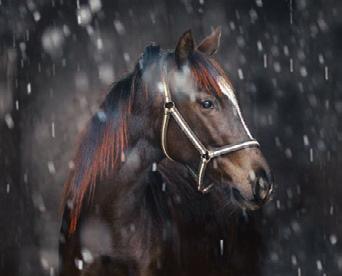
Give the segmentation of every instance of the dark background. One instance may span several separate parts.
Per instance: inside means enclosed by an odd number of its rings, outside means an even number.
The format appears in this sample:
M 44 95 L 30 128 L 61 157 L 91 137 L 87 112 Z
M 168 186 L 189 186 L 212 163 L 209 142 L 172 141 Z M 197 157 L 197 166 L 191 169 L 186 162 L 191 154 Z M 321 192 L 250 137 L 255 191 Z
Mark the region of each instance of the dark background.
M 79 133 L 98 106 L 112 82 L 131 70 L 143 49 L 151 40 L 166 48 L 174 48 L 180 34 L 191 27 L 198 41 L 211 32 L 211 28 L 221 24 L 223 32 L 221 47 L 217 58 L 232 79 L 247 121 L 274 171 L 277 187 L 276 199 L 260 211 L 258 225 L 266 249 L 262 256 L 263 275 L 342 275 L 342 160 L 340 156 L 342 135 L 341 115 L 342 111 L 341 71 L 342 25 L 342 2 L 335 0 L 316 1 L 302 0 L 229 0 L 223 1 L 161 0 L 105 0 L 73 1 L 63 0 L 0 0 L 0 275 L 55 275 L 57 270 L 57 251 L 59 223 L 58 212 L 61 193 Z

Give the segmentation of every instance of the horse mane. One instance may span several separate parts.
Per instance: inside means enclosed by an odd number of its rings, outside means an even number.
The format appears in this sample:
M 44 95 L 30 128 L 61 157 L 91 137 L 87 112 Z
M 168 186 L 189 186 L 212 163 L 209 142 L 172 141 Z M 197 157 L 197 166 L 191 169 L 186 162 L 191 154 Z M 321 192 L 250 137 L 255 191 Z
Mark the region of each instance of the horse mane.
M 115 170 L 124 157 L 124 151 L 128 143 L 128 139 L 127 120 L 131 112 L 135 89 L 135 84 L 137 76 L 137 72 L 135 71 L 116 83 L 112 88 L 101 105 L 99 110 L 91 119 L 81 137 L 79 146 L 74 160 L 74 167 L 66 181 L 63 196 L 63 208 L 67 203 L 70 210 L 70 219 L 69 232 L 74 232 L 77 226 L 77 222 L 80 214 L 85 195 L 89 190 L 89 201 L 94 193 L 96 181 L 102 178 L 111 171 Z
M 95 190 L 96 182 L 113 172 L 124 159 L 124 152 L 128 144 L 128 119 L 132 111 L 135 95 L 144 70 L 147 67 L 160 56 L 160 50 L 159 46 L 149 45 L 145 49 L 133 71 L 124 78 L 114 84 L 101 105 L 99 110 L 91 119 L 81 136 L 78 149 L 74 159 L 74 167 L 69 176 L 64 186 L 64 190 L 62 200 L 62 210 L 67 206 L 69 209 L 70 223 L 67 232 L 72 233 L 76 230 L 78 221 L 81 211 L 85 196 L 88 192 L 89 201 L 91 200 Z M 142 87 L 144 93 L 146 99 L 146 87 Z
M 76 155 L 74 159 L 74 168 L 70 173 L 64 187 L 62 204 L 62 208 L 69 207 L 70 223 L 67 232 L 72 233 L 76 230 L 83 203 L 86 195 L 88 195 L 88 200 L 91 200 L 95 190 L 96 182 L 113 172 L 124 159 L 124 152 L 128 144 L 128 119 L 132 111 L 135 93 L 142 75 L 144 69 L 157 57 L 161 57 L 159 46 L 150 45 L 146 47 L 144 53 L 135 67 L 134 71 L 124 78 L 114 84 L 101 106 L 99 111 L 92 117 L 81 137 Z M 220 66 L 212 59 L 206 58 L 198 52 L 194 52 L 189 61 L 190 68 L 194 78 L 203 88 L 213 91 L 220 96 L 221 92 L 214 76 L 220 75 L 227 78 Z M 174 54 L 169 52 L 165 57 L 169 58 Z

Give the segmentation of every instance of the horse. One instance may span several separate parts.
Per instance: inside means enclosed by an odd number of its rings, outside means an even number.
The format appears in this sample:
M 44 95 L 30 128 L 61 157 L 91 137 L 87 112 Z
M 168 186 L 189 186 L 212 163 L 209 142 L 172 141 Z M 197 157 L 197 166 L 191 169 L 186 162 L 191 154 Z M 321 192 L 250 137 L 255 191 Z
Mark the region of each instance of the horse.
M 258 275 L 256 265 L 247 265 L 248 259 L 255 255 L 251 248 L 258 247 L 258 239 L 246 239 L 242 233 L 248 233 L 249 221 L 245 221 L 246 211 L 258 209 L 271 198 L 274 183 L 271 170 L 261 152 L 259 144 L 252 136 L 242 116 L 232 84 L 222 68 L 214 58 L 220 43 L 221 29 L 217 28 L 196 46 L 191 30 L 181 35 L 174 50 L 162 50 L 158 45 L 152 44 L 146 47 L 131 73 L 113 85 L 97 112 L 91 119 L 82 136 L 74 161 L 75 165 L 65 184 L 63 204 L 64 209 L 60 238 L 60 276 L 82 275 Z

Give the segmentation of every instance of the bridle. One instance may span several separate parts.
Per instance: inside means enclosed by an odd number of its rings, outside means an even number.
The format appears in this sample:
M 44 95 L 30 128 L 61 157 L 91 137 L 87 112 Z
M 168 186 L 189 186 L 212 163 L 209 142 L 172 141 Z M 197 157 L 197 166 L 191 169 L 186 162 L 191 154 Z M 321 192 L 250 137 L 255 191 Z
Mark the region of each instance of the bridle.
M 247 148 L 260 146 L 258 142 L 254 138 L 250 136 L 250 140 L 239 143 L 227 145 L 217 148 L 210 150 L 205 146 L 203 144 L 190 127 L 180 113 L 175 104 L 172 100 L 169 88 L 166 81 L 165 76 L 166 71 L 164 70 L 162 78 L 162 87 L 164 95 L 165 102 L 164 103 L 164 112 L 161 133 L 161 143 L 162 149 L 164 153 L 168 159 L 173 160 L 173 158 L 168 154 L 167 147 L 167 135 L 168 125 L 171 115 L 182 131 L 190 141 L 200 154 L 200 163 L 197 175 L 191 168 L 188 167 L 197 180 L 198 187 L 198 191 L 205 193 L 209 191 L 213 184 L 208 185 L 210 186 L 204 187 L 203 181 L 206 168 L 209 162 L 214 158 L 237 151 Z

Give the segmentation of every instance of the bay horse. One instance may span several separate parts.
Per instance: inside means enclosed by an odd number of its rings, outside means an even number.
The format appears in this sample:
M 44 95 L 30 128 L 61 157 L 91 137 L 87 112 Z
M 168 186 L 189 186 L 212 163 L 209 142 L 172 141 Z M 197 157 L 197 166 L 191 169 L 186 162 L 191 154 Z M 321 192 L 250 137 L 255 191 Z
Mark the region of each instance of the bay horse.
M 132 72 L 113 86 L 98 111 L 91 119 L 81 139 L 78 151 L 74 160 L 75 165 L 66 183 L 63 203 L 64 209 L 60 240 L 60 276 L 80 275 L 258 275 L 255 266 L 248 264 L 248 259 L 253 253 L 247 239 L 241 236 L 248 223 L 241 223 L 241 214 L 246 210 L 256 210 L 268 201 L 272 192 L 273 181 L 270 169 L 262 154 L 258 143 L 252 136 L 242 116 L 232 85 L 221 67 L 213 57 L 219 48 L 221 29 L 217 28 L 196 47 L 191 31 L 185 32 L 180 38 L 174 51 L 164 50 L 155 45 L 147 46 Z

